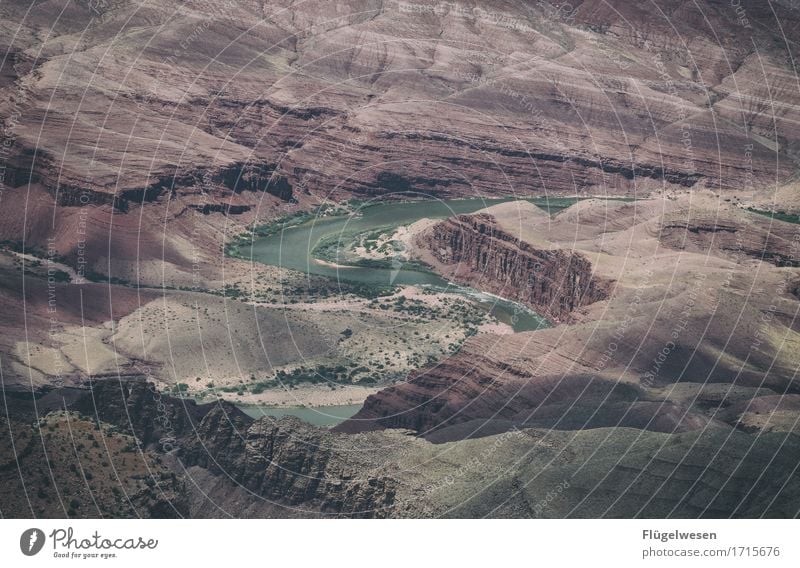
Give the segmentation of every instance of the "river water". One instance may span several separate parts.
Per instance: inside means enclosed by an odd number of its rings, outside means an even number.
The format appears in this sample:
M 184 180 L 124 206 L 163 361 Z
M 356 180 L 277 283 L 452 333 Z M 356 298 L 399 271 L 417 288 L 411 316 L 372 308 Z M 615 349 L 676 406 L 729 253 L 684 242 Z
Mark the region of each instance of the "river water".
M 455 215 L 472 213 L 489 206 L 510 201 L 512 199 L 461 199 L 453 200 L 399 202 L 380 202 L 361 207 L 356 214 L 316 218 L 269 236 L 255 239 L 252 248 L 252 259 L 258 262 L 342 281 L 377 286 L 393 286 L 414 285 L 464 295 L 484 308 L 500 321 L 511 325 L 515 331 L 530 331 L 549 326 L 547 321 L 525 306 L 454 284 L 429 271 L 416 266 L 399 264 L 395 267 L 375 267 L 341 266 L 323 262 L 313 256 L 313 251 L 322 241 L 329 242 L 332 238 L 348 244 L 353 235 L 379 229 L 387 231 L 425 218 L 442 219 Z M 532 203 L 551 211 L 561 209 L 572 204 L 575 199 L 530 199 Z
M 251 405 L 240 405 L 239 409 L 256 419 L 266 416 L 270 416 L 278 419 L 285 416 L 295 416 L 312 425 L 329 428 L 336 425 L 353 416 L 363 407 L 360 403 L 356 405 L 328 406 L 315 408 L 309 407 L 271 407 Z
M 468 214 L 512 199 L 463 199 L 453 200 L 398 202 L 379 202 L 361 207 L 356 214 L 316 218 L 254 241 L 251 253 L 254 261 L 346 282 L 351 282 L 379 287 L 415 285 L 462 295 L 482 307 L 499 321 L 510 324 L 516 332 L 535 330 L 550 326 L 547 320 L 521 304 L 503 299 L 452 283 L 429 271 L 413 265 L 401 265 L 391 268 L 338 266 L 323 262 L 314 257 L 313 252 L 321 242 L 337 238 L 343 243 L 351 242 L 354 235 L 373 230 L 388 231 L 424 218 L 441 219 L 460 214 Z M 291 415 L 317 426 L 331 427 L 351 417 L 361 408 L 361 404 L 313 408 L 309 407 L 279 407 L 241 406 L 242 411 L 255 418 L 266 416 L 280 417 Z M 572 205 L 577 200 L 569 198 L 538 199 L 527 200 L 552 213 Z

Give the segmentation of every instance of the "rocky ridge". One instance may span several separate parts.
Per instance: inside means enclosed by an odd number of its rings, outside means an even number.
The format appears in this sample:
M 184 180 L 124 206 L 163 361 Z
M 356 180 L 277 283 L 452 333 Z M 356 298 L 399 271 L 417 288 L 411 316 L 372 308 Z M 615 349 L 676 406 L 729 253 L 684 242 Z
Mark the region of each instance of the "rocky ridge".
M 220 273 L 216 255 L 226 237 L 247 225 L 331 200 L 393 196 L 459 197 L 480 195 L 587 194 L 633 195 L 712 188 L 745 200 L 790 180 L 795 164 L 798 97 L 788 49 L 797 28 L 797 12 L 778 4 L 767 10 L 759 0 L 742 0 L 750 26 L 742 27 L 739 11 L 722 1 L 658 1 L 656 14 L 624 0 L 518 4 L 500 0 L 466 1 L 456 11 L 427 0 L 414 4 L 350 0 L 334 7 L 322 2 L 260 4 L 246 0 L 186 1 L 179 8 L 121 0 L 99 9 L 91 4 L 13 0 L 2 7 L 4 56 L 0 62 L 0 116 L 12 142 L 3 158 L 3 194 L 12 219 L 27 219 L 25 224 L 3 220 L 0 238 L 43 248 L 52 236 L 59 254 L 75 265 L 81 250 L 93 271 L 127 280 L 140 262 L 161 263 L 172 282 L 199 260 L 205 272 Z M 85 239 L 74 235 L 77 222 L 85 226 Z
M 605 299 L 576 307 L 570 321 L 551 329 L 500 337 L 484 336 L 470 339 L 457 355 L 412 374 L 407 382 L 370 396 L 357 416 L 337 428 L 345 432 L 389 428 L 410 428 L 425 436 L 450 425 L 478 420 L 497 420 L 567 429 L 613 424 L 669 432 L 706 428 L 711 419 L 745 427 L 741 414 L 717 413 L 729 404 L 724 397 L 701 405 L 695 399 L 670 400 L 671 386 L 680 383 L 769 389 L 766 393 L 797 397 L 800 390 L 793 374 L 797 363 L 791 347 L 799 342 L 796 262 L 797 227 L 728 205 L 721 206 L 715 198 L 697 193 L 688 200 L 605 203 L 599 200 L 562 211 L 551 220 L 542 220 L 530 205 L 512 203 L 495 206 L 468 219 L 442 221 L 430 234 L 446 235 L 444 239 L 418 238 L 418 244 L 448 264 L 461 261 L 474 270 L 478 267 L 492 274 L 487 281 L 528 274 L 531 258 L 519 252 L 533 247 L 514 247 L 514 254 L 486 239 L 494 226 L 573 265 L 573 254 L 585 258 L 595 279 L 609 283 Z M 574 288 L 566 287 L 567 301 L 556 300 L 555 305 L 569 305 Z M 481 241 L 482 248 L 461 245 Z M 469 282 L 479 281 L 482 275 L 477 272 Z M 593 289 L 588 278 L 583 280 L 587 290 Z M 518 222 L 530 214 L 533 220 Z
M 582 254 L 561 250 L 541 250 L 499 229 L 490 214 L 457 216 L 437 224 L 416 239 L 418 247 L 426 249 L 433 256 L 435 269 L 449 278 L 504 297 L 522 302 L 554 321 L 563 321 L 578 308 L 606 298 L 610 283 L 597 278 L 593 274 L 591 263 Z

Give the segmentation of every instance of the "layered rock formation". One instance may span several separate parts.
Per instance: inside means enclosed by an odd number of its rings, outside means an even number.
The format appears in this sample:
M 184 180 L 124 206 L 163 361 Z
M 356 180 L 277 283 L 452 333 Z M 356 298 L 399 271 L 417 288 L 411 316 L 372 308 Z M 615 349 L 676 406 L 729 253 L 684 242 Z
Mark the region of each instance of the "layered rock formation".
M 798 448 L 797 438 L 778 431 L 756 435 L 738 431 L 718 422 L 685 431 L 656 433 L 635 428 L 603 427 L 573 431 L 530 427 L 502 432 L 503 420 L 494 420 L 494 434 L 485 423 L 465 423 L 442 429 L 436 444 L 391 431 L 354 435 L 332 433 L 289 418 L 252 420 L 224 404 L 201 405 L 164 395 L 156 401 L 144 380 L 124 381 L 114 379 L 96 382 L 91 389 L 59 389 L 18 397 L 0 416 L 11 436 L 1 440 L 4 457 L 17 447 L 14 460 L 0 462 L 0 495 L 4 513 L 19 517 L 181 516 L 206 517 L 502 517 L 525 518 L 578 517 L 792 517 L 800 506 L 800 483 L 794 473 Z M 129 406 L 152 418 L 161 415 L 175 418 L 174 449 L 155 442 L 146 445 L 131 432 L 148 428 L 123 410 Z M 42 436 L 35 433 L 28 418 L 38 412 Z M 765 396 L 761 411 L 775 400 Z M 97 407 L 88 415 L 74 409 Z
M 215 409 L 206 416 L 199 426 L 196 439 L 181 452 L 182 461 L 188 465 L 197 465 L 217 474 L 233 477 L 241 487 L 265 500 L 308 511 L 317 511 L 322 514 L 356 517 L 384 517 L 389 515 L 395 499 L 398 481 L 385 473 L 369 474 L 377 467 L 369 460 L 359 457 L 358 452 L 347 454 L 340 450 L 335 436 L 321 429 L 312 427 L 298 419 L 286 418 L 279 421 L 266 417 L 247 424 L 243 419 L 233 420 L 223 409 Z
M 594 277 L 590 261 L 580 254 L 562 250 L 540 250 L 499 229 L 491 215 L 458 216 L 437 224 L 417 239 L 419 245 L 429 251 L 437 263 L 438 270 L 452 279 L 495 294 L 527 304 L 552 320 L 558 321 L 568 318 L 569 314 L 578 308 L 605 298 L 610 284 Z
M 94 272 L 129 279 L 137 262 L 161 263 L 171 282 L 198 260 L 209 273 L 221 270 L 213 261 L 226 233 L 251 222 L 326 200 L 391 195 L 457 196 L 574 193 L 627 194 L 710 186 L 749 199 L 763 187 L 782 185 L 795 169 L 797 97 L 789 50 L 798 21 L 796 12 L 778 3 L 769 10 L 759 0 L 744 0 L 738 10 L 720 0 L 656 2 L 652 11 L 622 0 L 521 4 L 498 0 L 468 1 L 451 7 L 426 0 L 416 3 L 349 0 L 334 7 L 323 2 L 261 4 L 247 0 L 186 1 L 178 8 L 123 0 L 102 6 L 62 0 L 34 4 L 14 0 L 1 7 L 4 24 L 0 114 L 8 143 L 3 155 L 3 204 L 27 224 L 2 223 L 0 238 L 42 247 L 54 236 L 58 253 L 74 263 L 81 249 Z M 76 238 L 74 225 L 86 216 L 85 239 Z M 209 218 L 191 222 L 191 210 Z
M 223 402 L 198 406 L 194 401 L 174 398 L 159 392 L 154 384 L 141 379 L 121 381 L 105 380 L 96 382 L 91 389 L 69 405 L 69 409 L 124 429 L 145 447 L 176 456 L 185 467 L 199 467 L 211 474 L 234 480 L 237 486 L 249 492 L 254 498 L 295 515 L 314 514 L 364 517 L 387 516 L 393 504 L 398 482 L 384 471 L 370 475 L 369 470 L 378 470 L 379 463 L 357 448 L 359 440 L 348 440 L 346 445 L 339 442 L 342 438 L 293 418 L 278 421 L 268 416 L 255 421 L 229 403 Z M 370 440 L 361 440 L 362 444 L 371 445 Z
M 673 220 L 665 219 L 661 231 L 661 241 L 666 245 L 679 250 L 697 252 L 712 250 L 716 254 L 727 256 L 731 258 L 751 258 L 765 261 L 780 267 L 800 267 L 800 238 L 796 227 L 784 222 L 774 222 L 740 214 L 733 219 L 719 219 L 718 215 L 704 211 L 696 211 L 687 216 L 678 217 Z
M 413 374 L 406 383 L 372 395 L 355 417 L 338 428 L 344 432 L 385 428 L 409 428 L 441 440 L 435 430 L 464 422 L 502 420 L 512 424 L 542 425 L 563 429 L 586 428 L 613 424 L 666 432 L 700 429 L 716 419 L 739 426 L 742 413 L 716 413 L 729 404 L 724 393 L 702 403 L 696 398 L 674 397 L 677 383 L 692 384 L 699 396 L 703 384 L 724 384 L 731 388 L 765 389 L 760 396 L 800 392 L 795 373 L 798 363 L 793 347 L 799 343 L 797 319 L 800 307 L 795 291 L 798 227 L 741 209 L 698 192 L 688 199 L 639 201 L 631 203 L 588 201 L 561 212 L 553 220 L 545 219 L 527 202 L 498 205 L 472 217 L 445 221 L 427 235 L 446 235 L 446 239 L 420 238 L 418 244 L 432 248 L 435 256 L 453 261 L 448 250 L 477 252 L 463 261 L 471 268 L 489 269 L 491 282 L 506 275 L 525 274 L 532 260 L 522 252 L 534 247 L 517 244 L 509 255 L 507 238 L 499 245 L 489 237 L 499 230 L 567 262 L 562 272 L 567 275 L 575 254 L 591 263 L 593 278 L 611 283 L 605 300 L 577 307 L 571 322 L 552 329 L 501 337 L 483 336 L 468 341 L 458 355 Z M 574 288 L 561 287 L 567 299 L 554 305 L 569 305 Z M 461 244 L 483 242 L 482 247 Z
M 0 259 L 0 318 L 3 382 L 19 389 L 3 389 L 0 488 L 2 516 L 280 516 L 659 517 L 796 516 L 800 507 L 797 465 L 798 276 L 796 227 L 733 206 L 752 202 L 773 210 L 796 209 L 798 93 L 794 65 L 800 18 L 789 2 L 712 0 L 587 0 L 571 4 L 496 0 L 440 2 L 191 0 L 168 3 L 11 0 L 0 5 L 0 120 L 0 239 L 8 249 Z M 416 244 L 441 272 L 533 306 L 563 325 L 535 333 L 475 336 L 458 354 L 370 398 L 357 416 L 332 433 L 293 420 L 251 419 L 228 404 L 202 405 L 167 395 L 135 376 L 150 363 L 165 364 L 175 346 L 159 334 L 176 319 L 166 311 L 172 302 L 201 303 L 184 292 L 121 285 L 223 290 L 232 274 L 264 278 L 253 266 L 223 256 L 228 237 L 250 225 L 327 202 L 356 198 L 545 195 L 654 195 L 637 203 L 583 201 L 551 220 L 522 202 L 442 222 Z M 264 346 L 236 328 L 247 320 L 221 303 L 226 323 L 203 331 L 215 346 L 211 359 L 258 353 Z M 159 300 L 163 327 L 117 329 L 120 321 Z M 301 316 L 297 350 L 317 356 L 313 326 Z M 51 341 L 69 334 L 70 366 L 65 372 Z M 250 325 L 285 323 L 256 308 Z M 94 334 L 117 333 L 124 358 Z M 69 270 L 104 284 L 65 285 Z M 111 376 L 67 389 L 73 378 Z

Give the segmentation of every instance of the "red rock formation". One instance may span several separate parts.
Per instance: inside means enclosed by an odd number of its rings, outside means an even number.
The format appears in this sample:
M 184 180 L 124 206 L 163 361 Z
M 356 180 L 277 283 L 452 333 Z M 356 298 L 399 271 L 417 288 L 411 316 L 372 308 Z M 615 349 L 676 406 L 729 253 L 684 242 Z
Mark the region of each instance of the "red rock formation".
M 484 213 L 443 221 L 422 234 L 418 243 L 432 249 L 440 268 L 449 269 L 460 259 L 469 282 L 492 291 L 492 282 L 509 283 L 505 289 L 517 289 L 533 262 L 564 258 L 566 266 L 552 265 L 547 274 L 561 274 L 566 286 L 542 286 L 542 297 L 565 309 L 581 305 L 578 299 L 604 289 L 569 269 L 590 264 L 572 261 L 574 248 L 594 257 L 596 273 L 615 279 L 604 303 L 583 304 L 573 322 L 547 330 L 500 337 L 479 336 L 466 342 L 458 354 L 368 398 L 361 412 L 337 428 L 349 431 L 405 427 L 425 435 L 458 424 L 486 421 L 580 429 L 604 426 L 623 426 L 668 432 L 699 429 L 719 419 L 735 427 L 739 418 L 687 397 L 670 400 L 672 386 L 681 383 L 765 389 L 766 393 L 797 394 L 795 341 L 798 309 L 795 275 L 784 267 L 796 261 L 797 227 L 731 206 L 721 207 L 714 197 L 696 195 L 662 212 L 659 202 L 609 206 L 598 201 L 575 209 L 595 208 L 597 215 L 566 211 L 548 222 L 529 225 L 528 239 L 553 247 L 544 253 L 513 239 L 499 238 L 491 217 Z M 500 205 L 491 209 L 505 225 L 515 224 L 506 213 L 517 208 Z M 521 299 L 531 302 L 537 297 L 528 290 Z M 640 213 L 629 223 L 631 207 Z M 575 234 L 585 235 L 579 245 L 575 245 Z M 725 405 L 724 396 L 714 404 Z
M 524 303 L 552 320 L 560 321 L 568 318 L 570 313 L 578 308 L 606 298 L 609 283 L 595 277 L 590 263 L 582 254 L 561 250 L 539 250 L 499 229 L 490 214 L 458 216 L 437 224 L 417 239 L 417 244 L 428 249 L 441 265 L 436 267 L 450 278 L 482 290 Z
M 800 266 L 800 233 L 797 226 L 752 213 L 740 212 L 736 217 L 720 219 L 718 214 L 690 212 L 686 215 L 673 215 L 664 220 L 659 232 L 661 242 L 674 249 L 695 252 L 714 252 L 732 259 L 743 260 L 752 258 L 769 262 L 777 266 L 792 267 Z
M 187 236 L 207 251 L 219 251 L 219 230 L 189 230 L 181 216 L 190 207 L 243 224 L 274 216 L 295 199 L 304 207 L 328 198 L 400 195 L 453 196 L 586 192 L 615 194 L 704 187 L 735 191 L 783 182 L 793 173 L 799 96 L 782 45 L 796 39 L 797 13 L 778 4 L 767 10 L 761 1 L 742 0 L 752 28 L 743 28 L 736 10 L 718 1 L 659 0 L 654 11 L 623 1 L 586 0 L 573 6 L 485 1 L 473 15 L 432 9 L 438 4 L 421 0 L 430 10 L 404 10 L 401 5 L 348 0 L 334 6 L 324 2 L 258 4 L 248 0 L 189 2 L 177 13 L 169 6 L 120 0 L 101 9 L 76 2 L 59 9 L 56 28 L 52 4 L 13 0 L 4 16 L 18 33 L 0 40 L 5 47 L 0 72 L 0 113 L 10 146 L 3 152 L 3 201 L 30 226 L 72 214 L 65 207 L 91 208 L 86 245 L 90 264 L 113 256 L 116 266 L 95 268 L 127 279 L 137 263 L 154 260 L 189 269 L 196 259 L 176 253 Z M 58 221 L 49 235 L 36 234 L 32 244 L 41 246 L 47 236 L 56 236 L 60 254 L 74 260 L 75 244 Z M 20 206 L 41 190 L 49 194 L 53 206 L 33 211 Z M 0 239 L 17 241 L 30 236 L 3 223 Z M 61 47 L 83 37 L 77 56 Z M 109 212 L 135 217 L 108 223 Z M 134 228 L 137 236 L 136 255 L 128 250 Z M 38 38 L 50 37 L 46 50 Z

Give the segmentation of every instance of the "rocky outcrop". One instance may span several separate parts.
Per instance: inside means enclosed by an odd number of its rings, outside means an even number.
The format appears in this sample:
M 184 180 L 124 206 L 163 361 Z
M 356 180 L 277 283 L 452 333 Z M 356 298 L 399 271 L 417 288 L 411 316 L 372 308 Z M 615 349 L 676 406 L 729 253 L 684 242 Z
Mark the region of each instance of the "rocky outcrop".
M 247 205 L 237 205 L 218 203 L 210 204 L 212 203 L 206 203 L 201 205 L 190 205 L 191 208 L 200 212 L 204 215 L 209 215 L 216 212 L 225 214 L 226 215 L 240 215 L 252 210 L 251 206 Z
M 731 206 L 722 208 L 713 196 L 692 196 L 690 209 L 679 205 L 662 213 L 663 203 L 616 205 L 589 203 L 594 215 L 578 206 L 550 218 L 536 217 L 536 212 L 510 207 L 528 217 L 511 216 L 499 208 L 471 216 L 456 217 L 421 232 L 417 243 L 431 253 L 434 267 L 448 276 L 500 294 L 522 290 L 525 295 L 512 297 L 531 303 L 556 291 L 568 300 L 549 300 L 565 314 L 580 310 L 566 326 L 502 337 L 478 336 L 466 342 L 459 353 L 410 376 L 408 380 L 369 397 L 360 412 L 337 429 L 349 432 L 402 427 L 440 440 L 451 427 L 486 420 L 488 431 L 496 431 L 497 422 L 569 429 L 621 426 L 663 432 L 695 431 L 719 420 L 738 427 L 738 419 L 692 397 L 670 397 L 693 384 L 769 389 L 777 393 L 797 394 L 796 355 L 786 345 L 796 337 L 797 283 L 794 273 L 783 268 L 796 257 L 797 227 Z M 512 227 L 525 222 L 525 242 L 498 233 L 497 226 Z M 613 289 L 604 285 L 583 276 L 595 272 L 614 280 Z M 543 270 L 552 277 L 536 288 L 537 262 Z M 608 288 L 604 303 L 581 303 L 582 297 L 596 298 Z M 592 268 L 579 251 L 594 255 L 596 266 Z M 767 421 L 748 416 L 749 423 L 762 428 Z M 640 213 L 634 224 L 629 223 L 631 207 Z M 769 261 L 753 271 L 753 258 Z M 563 259 L 563 265 L 546 263 Z M 786 344 L 773 340 L 786 337 Z
M 736 261 L 755 259 L 770 263 L 780 267 L 800 267 L 800 226 L 792 224 L 754 212 L 739 211 L 736 215 L 720 220 L 719 215 L 699 214 L 691 210 L 681 215 L 673 215 L 662 223 L 659 232 L 660 240 L 668 247 L 688 252 L 713 251 Z
M 561 250 L 541 250 L 499 229 L 490 214 L 456 216 L 437 224 L 417 239 L 417 245 L 428 249 L 441 266 L 437 267 L 446 275 L 461 283 L 524 303 L 552 320 L 562 321 L 578 308 L 606 298 L 609 284 L 593 275 L 591 263 L 579 253 Z
M 466 353 L 456 355 L 441 363 L 421 370 L 413 375 L 405 383 L 385 389 L 367 399 L 363 407 L 354 417 L 337 427 L 337 431 L 356 432 L 387 428 L 409 429 L 427 437 L 442 428 L 481 419 L 520 424 L 542 420 L 555 408 L 562 409 L 562 405 L 577 407 L 592 405 L 605 409 L 616 403 L 625 403 L 626 408 L 638 398 L 637 389 L 587 376 L 561 376 L 533 377 L 525 360 L 507 361 L 512 351 L 487 351 L 482 339 L 471 345 Z M 559 427 L 558 420 L 553 420 L 549 426 Z M 475 357 L 475 352 L 483 352 L 480 358 Z
M 419 371 L 402 384 L 385 389 L 367 399 L 362 409 L 351 419 L 336 427 L 337 431 L 352 433 L 387 428 L 409 429 L 438 442 L 494 434 L 498 424 L 565 430 L 577 430 L 607 427 L 628 427 L 657 432 L 681 432 L 699 429 L 708 425 L 709 419 L 684 404 L 656 403 L 642 399 L 644 393 L 633 386 L 590 375 L 551 374 L 539 376 L 532 370 L 538 368 L 532 359 L 516 356 L 513 347 L 490 346 L 485 339 L 479 338 L 460 353 L 443 362 Z M 468 430 L 458 425 L 471 425 Z
M 266 192 L 284 201 L 293 201 L 293 189 L 287 178 L 277 173 L 277 166 L 273 164 L 264 164 L 235 163 L 220 169 L 215 173 L 212 179 L 236 193 L 240 193 L 243 191 Z
M 215 473 L 232 477 L 245 488 L 266 499 L 276 501 L 292 507 L 299 506 L 306 510 L 316 509 L 323 513 L 362 517 L 385 516 L 393 503 L 396 490 L 396 481 L 383 475 L 370 475 L 366 463 L 355 455 L 343 455 L 337 449 L 339 436 L 290 417 L 278 421 L 268 416 L 251 423 L 238 417 L 231 418 L 220 406 L 207 413 L 199 425 L 196 437 L 188 440 L 180 455 L 186 465 L 199 465 Z
M 95 420 L 83 413 L 56 411 L 59 400 L 69 406 L 94 393 L 100 403 L 116 406 L 105 418 L 120 417 L 127 404 L 113 404 L 119 381 L 111 378 L 109 386 L 94 385 L 93 393 L 72 389 L 37 394 L 37 406 L 21 397 L 0 409 L 0 423 L 11 435 L 0 439 L 0 495 L 6 512 L 15 517 L 261 517 L 376 516 L 477 518 L 484 517 L 543 518 L 576 517 L 793 517 L 798 513 L 798 481 L 794 473 L 799 439 L 781 432 L 757 433 L 758 415 L 797 412 L 797 397 L 767 396 L 732 404 L 722 412 L 743 423 L 736 429 L 689 414 L 678 404 L 636 401 L 632 391 L 596 389 L 594 398 L 607 396 L 613 404 L 578 411 L 594 421 L 586 427 L 555 406 L 544 404 L 533 425 L 503 419 L 475 420 L 448 426 L 431 436 L 437 445 L 394 431 L 341 436 L 289 418 L 253 420 L 217 404 L 196 406 L 166 395 L 159 403 L 146 397 L 136 409 L 151 417 L 167 408 L 183 408 L 202 417 L 180 438 L 178 451 L 169 456 L 152 449 L 141 449 L 119 425 Z M 549 413 L 566 416 L 566 423 L 544 425 Z M 580 401 L 579 389 L 594 390 L 586 381 L 567 394 Z M 53 482 L 70 507 L 66 512 L 53 492 Z M 712 395 L 724 401 L 732 394 L 727 386 Z M 505 370 L 521 376 L 519 362 L 504 366 Z M 553 487 L 560 487 L 558 499 L 552 499 Z M 87 480 L 91 480 L 91 498 L 86 493 Z M 658 427 L 647 427 L 653 417 Z M 634 420 L 620 420 L 630 413 Z
M 186 467 L 199 466 L 218 476 L 229 479 L 264 499 L 287 507 L 309 512 L 357 517 L 379 517 L 387 515 L 393 503 L 397 487 L 397 481 L 385 474 L 369 474 L 378 465 L 359 456 L 359 452 L 348 452 L 341 448 L 342 435 L 337 435 L 290 417 L 278 421 L 268 416 L 255 421 L 229 403 L 223 401 L 198 406 L 194 401 L 165 395 L 142 377 L 120 382 L 114 379 L 95 381 L 89 390 L 76 398 L 70 408 L 136 436 L 142 445 L 164 453 L 175 454 Z
M 208 411 L 208 407 L 200 407 L 192 400 L 174 398 L 161 392 L 153 383 L 147 381 L 145 377 L 134 377 L 129 379 L 117 380 L 110 379 L 91 381 L 88 385 L 88 391 L 78 398 L 70 408 L 95 419 L 118 427 L 135 436 L 143 445 L 164 448 L 174 448 L 178 438 L 190 433 L 201 419 L 203 414 Z M 231 415 L 242 414 L 232 404 L 220 402 Z

